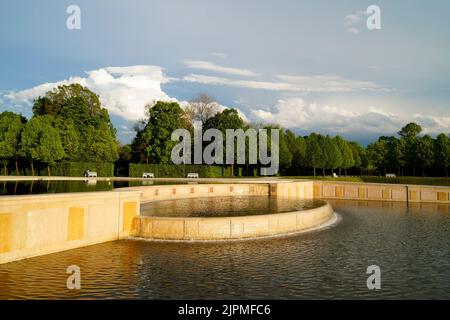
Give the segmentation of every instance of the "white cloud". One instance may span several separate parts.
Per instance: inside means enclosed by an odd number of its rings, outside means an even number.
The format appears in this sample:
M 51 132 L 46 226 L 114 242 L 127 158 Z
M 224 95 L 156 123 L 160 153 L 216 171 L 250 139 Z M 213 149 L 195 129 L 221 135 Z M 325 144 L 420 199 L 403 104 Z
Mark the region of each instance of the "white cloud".
M 214 64 L 214 63 L 206 61 L 199 61 L 187 60 L 186 59 L 185 64 L 188 68 L 194 69 L 205 70 L 220 73 L 242 76 L 258 76 L 258 74 L 253 72 L 253 71 L 247 69 L 227 67 L 222 66 Z
M 423 128 L 423 132 L 434 135 L 441 132 L 448 132 L 450 129 L 450 117 L 444 117 L 426 116 L 418 114 L 412 115 L 402 115 L 390 113 L 378 108 L 371 107 L 367 108 L 363 111 L 357 111 L 326 105 L 319 105 L 315 103 L 307 104 L 302 98 L 292 98 L 284 100 L 279 100 L 272 110 L 262 110 L 260 109 L 251 111 L 251 118 L 256 122 L 277 123 L 286 128 L 337 134 L 356 133 L 363 135 L 372 134 L 376 134 L 376 136 L 394 134 L 403 126 L 407 123 L 413 121 L 421 124 Z
M 277 78 L 282 81 L 265 81 L 243 80 L 195 74 L 191 74 L 183 78 L 184 81 L 213 85 L 221 85 L 246 88 L 268 90 L 292 92 L 344 92 L 367 91 L 392 91 L 393 89 L 387 88 L 374 82 L 355 80 L 351 80 L 332 75 L 312 76 L 296 76 L 278 75 Z
M 150 102 L 157 100 L 170 101 L 176 101 L 176 99 L 170 97 L 161 89 L 161 85 L 173 80 L 165 76 L 161 67 L 155 66 L 142 65 L 140 66 L 118 67 L 111 67 L 103 68 L 87 72 L 87 77 L 72 77 L 68 79 L 52 83 L 45 83 L 29 89 L 7 93 L 4 98 L 8 99 L 10 103 L 17 105 L 31 105 L 35 98 L 43 95 L 48 91 L 60 85 L 65 85 L 73 83 L 78 83 L 88 88 L 99 95 L 102 105 L 111 113 L 132 121 L 137 120 L 143 117 L 145 113 L 145 105 Z
M 131 121 L 141 120 L 145 115 L 145 105 L 160 100 L 178 102 L 181 107 L 185 107 L 188 103 L 187 101 L 179 101 L 175 98 L 169 96 L 162 90 L 161 85 L 169 82 L 175 79 L 165 76 L 162 68 L 158 66 L 138 65 L 139 66 L 115 67 L 108 67 L 86 72 L 86 77 L 72 77 L 68 79 L 52 83 L 46 83 L 21 91 L 0 92 L 0 102 L 6 100 L 10 106 L 12 104 L 14 110 L 29 111 L 35 98 L 45 95 L 49 91 L 60 85 L 66 85 L 74 83 L 78 83 L 88 88 L 99 95 L 102 106 L 107 109 L 110 113 Z M 131 135 L 132 131 L 127 127 L 120 127 L 120 131 L 124 134 Z M 238 112 L 245 121 L 249 121 L 244 113 L 238 109 Z M 219 112 L 228 107 L 219 104 Z

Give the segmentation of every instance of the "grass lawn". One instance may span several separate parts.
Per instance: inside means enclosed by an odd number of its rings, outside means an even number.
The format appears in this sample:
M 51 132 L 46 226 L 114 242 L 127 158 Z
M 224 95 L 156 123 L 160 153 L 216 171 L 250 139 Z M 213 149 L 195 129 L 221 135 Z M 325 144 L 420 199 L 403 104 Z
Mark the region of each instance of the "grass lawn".
M 403 184 L 430 185 L 437 186 L 450 186 L 450 178 L 440 177 L 412 177 L 408 176 L 393 178 L 380 177 L 376 176 L 352 177 L 342 177 L 334 178 L 331 176 L 315 176 L 317 177 L 309 176 L 286 176 L 280 178 L 287 179 L 302 179 L 325 180 L 337 181 L 356 182 L 386 183 Z

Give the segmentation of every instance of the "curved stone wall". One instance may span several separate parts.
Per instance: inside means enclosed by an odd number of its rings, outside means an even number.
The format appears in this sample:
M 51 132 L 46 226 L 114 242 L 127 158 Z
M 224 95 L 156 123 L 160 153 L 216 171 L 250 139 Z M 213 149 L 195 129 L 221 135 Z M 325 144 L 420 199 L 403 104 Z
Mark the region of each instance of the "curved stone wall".
M 324 206 L 308 210 L 285 213 L 232 217 L 205 218 L 199 217 L 181 217 L 177 218 L 165 217 L 155 217 L 139 216 L 135 218 L 135 237 L 159 240 L 227 240 L 262 237 L 287 234 L 303 231 L 321 226 L 332 219 L 334 212 L 330 204 L 326 203 Z

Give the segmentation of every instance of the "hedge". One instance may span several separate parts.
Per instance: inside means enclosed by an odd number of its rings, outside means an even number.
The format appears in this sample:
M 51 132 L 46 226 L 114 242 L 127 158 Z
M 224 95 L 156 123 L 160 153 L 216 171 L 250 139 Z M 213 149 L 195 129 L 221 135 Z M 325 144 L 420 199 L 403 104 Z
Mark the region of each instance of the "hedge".
M 155 177 L 162 177 L 185 178 L 188 173 L 198 173 L 200 178 L 210 178 L 231 177 L 231 167 L 212 166 L 202 165 L 181 165 L 159 164 L 135 164 L 131 163 L 129 167 L 129 177 L 141 177 L 144 172 L 154 173 Z
M 52 176 L 66 176 L 79 177 L 84 175 L 86 169 L 97 172 L 98 176 L 106 177 L 110 177 L 114 175 L 114 164 L 112 163 L 77 162 L 59 162 L 50 166 Z M 32 164 L 20 161 L 18 164 L 19 168 L 19 175 L 32 176 L 31 165 Z M 48 174 L 47 165 L 43 163 L 34 163 L 35 175 L 38 176 L 47 176 Z M 14 163 L 12 161 L 7 164 L 8 175 L 16 176 L 16 171 Z M 2 164 L 0 175 L 4 174 Z

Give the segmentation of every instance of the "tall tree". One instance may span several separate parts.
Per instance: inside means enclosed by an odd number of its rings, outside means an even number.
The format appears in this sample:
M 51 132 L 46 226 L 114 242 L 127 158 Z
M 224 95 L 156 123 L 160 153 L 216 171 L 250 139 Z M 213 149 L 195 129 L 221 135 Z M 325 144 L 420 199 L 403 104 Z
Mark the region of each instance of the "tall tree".
M 316 176 L 316 168 L 324 168 L 326 163 L 326 154 L 322 151 L 324 150 L 319 140 L 321 138 L 316 133 L 312 133 L 306 140 L 307 147 L 306 148 L 306 158 L 308 166 L 312 168 L 314 176 Z
M 6 162 L 12 159 L 15 159 L 16 174 L 19 175 L 18 161 L 19 153 L 20 136 L 24 126 L 26 119 L 22 116 L 8 111 L 6 111 L 0 114 L 0 157 L 3 161 L 4 168 L 4 175 L 8 175 Z
M 448 177 L 448 169 L 450 165 L 450 140 L 448 136 L 442 133 L 437 136 L 435 143 L 434 151 L 435 157 L 435 162 L 438 167 L 442 170 L 443 170 L 446 177 Z
M 335 139 L 336 144 L 339 148 L 342 160 L 341 166 L 340 167 L 344 169 L 345 175 L 346 177 L 347 175 L 347 170 L 351 168 L 355 165 L 355 161 L 353 155 L 352 149 L 348 142 L 343 139 L 342 137 L 338 136 Z
M 381 169 L 383 169 L 385 175 L 386 174 L 387 160 L 388 149 L 387 144 L 387 137 L 380 137 L 376 142 L 372 143 L 367 146 L 367 154 L 369 162 L 373 166 L 378 169 L 379 174 L 381 174 Z
M 116 132 L 112 124 L 106 109 L 102 108 L 98 95 L 79 84 L 61 85 L 60 86 L 46 93 L 44 97 L 40 97 L 35 100 L 33 107 L 33 112 L 35 116 L 50 115 L 56 117 L 55 126 L 61 133 L 63 146 L 66 153 L 66 159 L 72 161 L 92 161 L 101 162 L 105 161 L 109 162 L 114 161 L 118 158 L 117 149 L 117 144 L 115 140 Z
M 189 129 L 190 125 L 185 120 L 183 111 L 177 102 L 165 102 L 159 101 L 153 106 L 147 104 L 147 109 L 148 119 L 144 126 L 142 126 L 137 134 L 140 140 L 133 142 L 132 147 L 134 148 L 138 147 L 141 148 L 145 147 L 145 153 L 147 157 L 147 162 L 152 163 L 171 163 L 171 154 L 172 148 L 178 143 L 171 140 L 171 135 L 174 130 L 181 128 Z
M 35 175 L 33 162 L 39 161 L 47 164 L 48 174 L 51 175 L 50 165 L 51 165 L 60 160 L 65 156 L 60 136 L 58 131 L 54 126 L 55 120 L 53 116 L 45 115 L 47 116 L 37 116 L 32 118 L 26 125 L 21 136 L 21 155 L 31 161 L 32 174 Z
M 417 163 L 422 169 L 422 175 L 425 176 L 425 170 L 431 167 L 434 163 L 434 143 L 432 138 L 428 135 L 424 135 L 423 137 L 419 139 L 417 144 L 416 151 Z
M 219 112 L 220 108 L 219 104 L 210 96 L 206 94 L 199 94 L 195 99 L 191 101 L 184 111 L 187 117 L 192 124 L 195 120 L 205 124 L 207 120 L 211 118 L 218 112 Z

